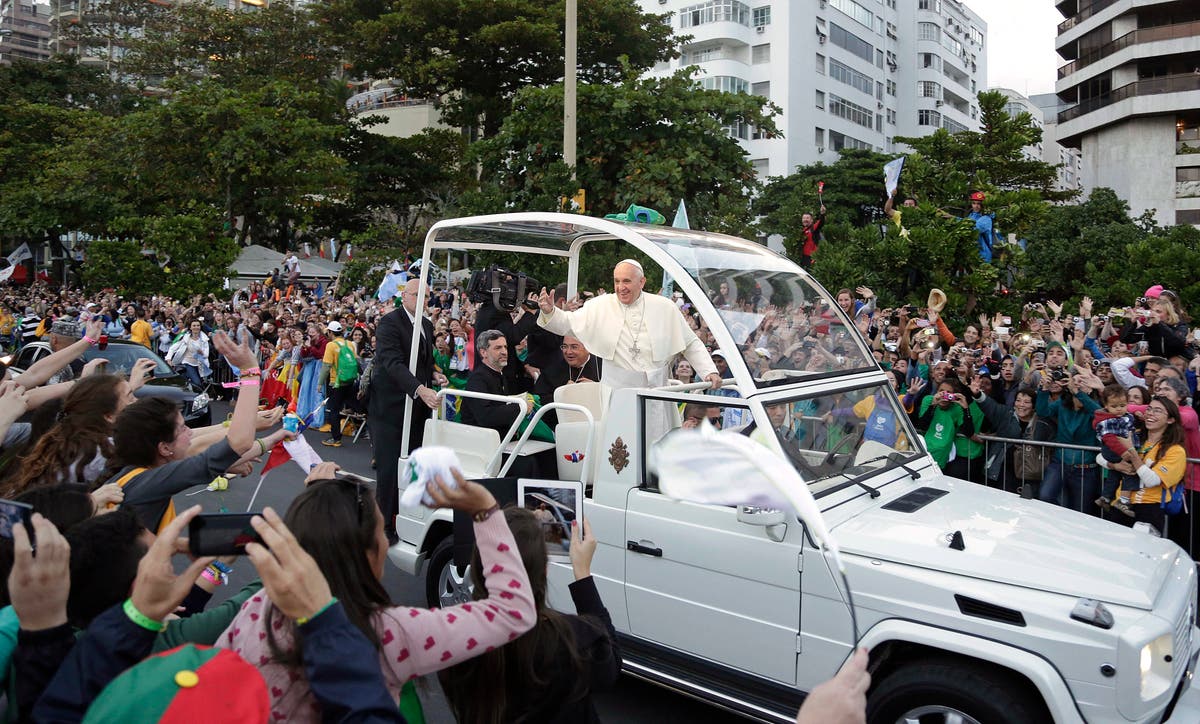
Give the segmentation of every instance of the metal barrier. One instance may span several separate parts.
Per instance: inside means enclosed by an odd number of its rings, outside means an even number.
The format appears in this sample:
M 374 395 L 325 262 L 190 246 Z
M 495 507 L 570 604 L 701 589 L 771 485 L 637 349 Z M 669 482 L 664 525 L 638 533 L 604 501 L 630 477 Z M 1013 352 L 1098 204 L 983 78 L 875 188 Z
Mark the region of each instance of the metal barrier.
M 1101 446 L 1086 446 L 1047 441 L 1007 438 L 981 434 L 976 437 L 985 445 L 979 482 L 1027 497 L 1039 499 L 1110 520 L 1130 520 L 1124 514 L 1116 510 L 1103 511 L 1094 503 L 1103 490 L 1116 491 L 1116 481 L 1107 486 L 1103 484 L 1106 475 L 1118 475 L 1100 467 L 1095 461 L 1095 454 L 1101 451 Z M 1189 490 L 1184 487 L 1186 513 L 1167 517 L 1167 529 L 1163 534 L 1185 549 L 1195 561 L 1200 553 L 1200 512 L 1193 512 L 1200 503 L 1200 492 Z M 1088 453 L 1081 463 L 1075 465 L 1051 458 L 1049 453 L 1041 478 L 1023 480 L 1016 477 L 1010 453 L 1012 446 L 1028 446 L 1053 450 L 1074 450 Z M 992 480 L 990 473 L 996 455 L 1002 455 L 998 476 Z M 1200 458 L 1188 457 L 1188 466 L 1200 465 Z M 1057 491 L 1041 489 L 1045 482 L 1062 489 Z M 1185 486 L 1187 472 L 1180 484 Z

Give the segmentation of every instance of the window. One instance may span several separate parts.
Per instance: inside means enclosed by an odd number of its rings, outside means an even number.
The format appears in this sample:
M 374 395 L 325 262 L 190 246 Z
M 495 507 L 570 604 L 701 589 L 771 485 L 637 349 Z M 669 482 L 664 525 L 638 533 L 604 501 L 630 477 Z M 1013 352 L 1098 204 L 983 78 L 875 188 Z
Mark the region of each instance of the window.
M 879 68 L 883 69 L 883 61 L 884 57 L 882 49 L 875 49 L 875 65 Z
M 1193 166 L 1191 167 L 1181 167 L 1176 169 L 1176 178 L 1177 182 L 1200 182 L 1200 166 Z
M 751 95 L 760 96 L 769 99 L 770 97 L 770 84 L 769 80 L 764 82 L 758 82 L 751 85 Z
M 888 38 L 894 40 L 898 40 L 897 30 L 897 26 L 890 22 L 886 22 L 886 33 Z
M 934 53 L 918 53 L 918 66 L 921 68 L 929 68 L 939 72 L 942 70 L 942 61 L 940 56 Z
M 723 129 L 730 137 L 741 140 L 748 140 L 750 133 L 750 125 L 744 121 L 740 120 L 728 125 L 724 126 Z
M 942 128 L 953 134 L 966 131 L 968 130 L 967 126 L 955 121 L 949 117 L 943 116 L 942 123 Z
M 1185 224 L 1196 225 L 1200 224 L 1200 209 L 1189 209 L 1187 210 L 1181 209 L 1176 211 L 1175 220 L 1176 225 L 1181 225 Z
M 893 125 L 897 124 L 897 115 L 895 110 L 891 109 L 887 109 L 886 112 L 887 123 Z
M 853 69 L 835 59 L 831 59 L 829 65 L 829 74 L 831 78 L 852 87 L 869 95 L 873 92 L 874 82 L 871 77 Z
M 712 22 L 727 21 L 735 22 L 746 26 L 750 25 L 750 6 L 736 0 L 710 0 L 705 2 L 683 8 L 680 12 L 680 28 L 686 28 L 693 27 Z
M 840 151 L 847 148 L 853 149 L 872 150 L 871 144 L 843 134 L 839 132 L 831 130 L 829 135 L 831 148 L 835 151 Z
M 769 63 L 771 58 L 771 47 L 769 43 L 765 44 L 756 45 L 752 47 L 752 64 L 762 64 Z
M 866 8 L 853 0 L 828 0 L 829 4 L 840 11 L 866 27 L 873 30 L 875 29 L 874 14 Z
M 712 76 L 701 79 L 700 83 L 702 88 L 709 90 L 716 90 L 729 93 L 749 93 L 749 85 L 748 81 L 738 78 L 730 76 Z
M 846 100 L 830 93 L 828 109 L 831 114 L 840 117 L 867 128 L 874 128 L 874 112 L 865 107 Z
M 830 40 L 833 44 L 846 50 L 868 62 L 872 61 L 874 48 L 871 44 L 837 25 L 830 22 Z
M 942 10 L 941 0 L 918 0 L 918 8 L 921 10 L 928 10 L 940 14 Z
M 682 65 L 698 64 L 728 57 L 723 45 L 717 45 L 700 48 L 695 48 L 685 51 L 681 55 L 681 61 Z
M 940 100 L 942 97 L 942 89 L 939 83 L 929 81 L 918 81 L 918 93 L 920 97 L 932 98 Z
M 815 128 L 814 141 L 815 145 L 819 148 L 823 147 L 825 144 L 825 129 L 818 127 Z
M 885 82 L 887 95 L 895 97 L 897 94 L 897 85 L 895 81 L 891 80 L 886 80 Z
M 897 56 L 895 52 L 889 50 L 886 54 L 886 60 L 887 64 L 892 71 L 895 71 L 897 67 Z
M 761 158 L 759 159 L 752 159 L 751 163 L 757 178 L 764 179 L 769 175 L 769 160 L 765 158 Z
M 918 110 L 918 126 L 924 126 L 941 127 L 941 115 L 939 112 L 930 110 Z
M 964 50 L 962 43 L 947 33 L 942 32 L 941 40 L 942 46 L 948 49 L 956 56 L 962 56 Z
M 981 31 L 975 27 L 971 27 L 969 31 L 969 38 L 971 42 L 981 47 L 984 45 L 984 37 Z
M 752 12 L 752 25 L 758 27 L 770 25 L 771 21 L 771 6 L 761 6 L 763 7 L 754 8 Z
M 929 22 L 918 22 L 918 39 L 936 42 L 940 42 L 941 36 L 941 28 L 937 24 Z
M 826 59 L 824 55 L 817 53 L 815 61 L 816 63 L 816 72 L 823 75 L 826 73 Z
M 816 108 L 823 110 L 825 109 L 825 93 L 820 90 L 815 90 L 815 102 Z

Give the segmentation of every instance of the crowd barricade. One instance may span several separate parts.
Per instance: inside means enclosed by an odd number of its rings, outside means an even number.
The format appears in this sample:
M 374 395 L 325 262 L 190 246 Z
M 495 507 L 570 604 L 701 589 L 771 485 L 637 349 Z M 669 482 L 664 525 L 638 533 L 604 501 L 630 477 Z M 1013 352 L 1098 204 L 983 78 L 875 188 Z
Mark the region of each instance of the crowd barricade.
M 1077 450 L 1089 453 L 1084 464 L 1095 466 L 1087 469 L 1096 471 L 1097 484 L 1094 491 L 1085 490 L 1083 496 L 1077 496 L 1079 512 L 1092 513 L 1096 508 L 1094 502 L 1099 495 L 1106 470 L 1095 464 L 1095 457 L 1101 450 L 1101 446 L 1086 446 L 1048 441 L 1008 438 L 981 434 L 976 437 L 985 444 L 984 459 L 988 486 L 1000 488 L 1027 498 L 1039 499 L 1041 484 L 1054 467 L 1059 467 L 1055 472 L 1065 482 L 1071 475 L 1072 471 L 1080 468 L 1052 458 L 1054 449 Z M 1047 450 L 1048 459 L 1041 480 L 1019 480 L 1013 473 L 1010 446 L 1028 446 Z M 1200 560 L 1200 537 L 1195 534 L 1196 526 L 1191 523 L 1190 516 L 1200 512 L 1167 517 L 1167 530 L 1164 535 L 1180 544 L 1194 560 Z M 1200 494 L 1184 487 L 1185 511 L 1195 511 L 1195 505 L 1200 504 Z M 1100 517 L 1110 520 L 1129 519 L 1117 510 L 1101 511 Z M 990 463 L 996 454 L 1002 456 L 998 475 L 992 480 Z M 1188 458 L 1188 466 L 1200 465 L 1200 458 Z M 1068 505 L 1064 490 L 1062 506 Z

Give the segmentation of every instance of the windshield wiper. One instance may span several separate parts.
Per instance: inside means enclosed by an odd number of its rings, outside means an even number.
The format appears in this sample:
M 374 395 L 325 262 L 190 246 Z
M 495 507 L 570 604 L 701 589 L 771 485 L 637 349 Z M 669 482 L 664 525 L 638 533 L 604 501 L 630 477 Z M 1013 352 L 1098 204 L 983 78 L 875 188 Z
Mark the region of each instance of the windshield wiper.
M 905 470 L 913 481 L 921 476 L 918 471 L 910 467 L 906 463 L 912 456 L 904 456 L 898 452 L 893 452 L 886 455 L 878 456 L 856 464 L 855 467 L 866 465 L 876 462 L 886 460 L 893 463 Z M 887 469 L 888 468 L 877 468 L 860 474 L 849 480 L 849 484 L 855 484 L 868 491 L 872 499 L 881 496 L 880 491 L 876 488 L 866 485 L 863 481 Z

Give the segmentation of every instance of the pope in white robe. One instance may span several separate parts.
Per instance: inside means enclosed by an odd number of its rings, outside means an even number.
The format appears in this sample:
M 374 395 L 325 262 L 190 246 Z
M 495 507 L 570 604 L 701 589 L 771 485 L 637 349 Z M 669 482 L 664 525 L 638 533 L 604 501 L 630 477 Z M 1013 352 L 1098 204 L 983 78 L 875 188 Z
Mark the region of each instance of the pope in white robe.
M 618 263 L 614 269 L 614 293 L 595 297 L 573 312 L 555 307 L 553 293 L 543 289 L 538 301 L 540 309 L 538 324 L 556 334 L 575 336 L 594 354 L 604 360 L 601 383 L 613 388 L 656 387 L 666 385 L 669 363 L 675 355 L 682 353 L 699 376 L 711 383 L 713 390 L 721 387 L 721 378 L 706 348 L 689 326 L 676 305 L 669 298 L 643 293 L 645 278 L 641 265 L 634 260 L 627 259 Z

